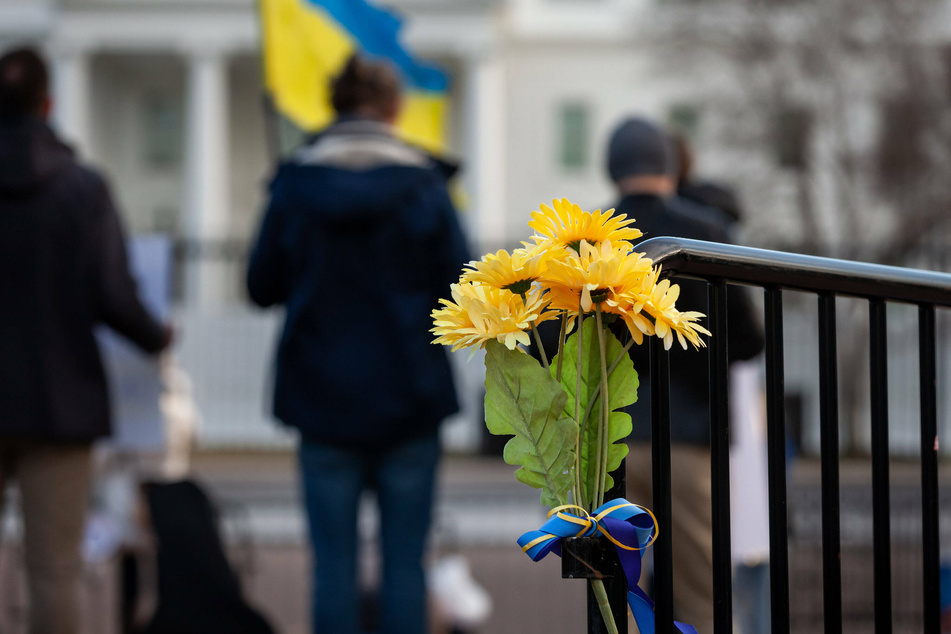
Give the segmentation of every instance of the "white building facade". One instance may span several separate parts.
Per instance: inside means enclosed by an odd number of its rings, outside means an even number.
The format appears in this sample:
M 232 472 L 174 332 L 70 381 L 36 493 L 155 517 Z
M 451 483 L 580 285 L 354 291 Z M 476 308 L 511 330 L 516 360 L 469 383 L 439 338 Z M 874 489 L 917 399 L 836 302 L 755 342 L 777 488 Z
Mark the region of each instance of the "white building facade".
M 266 405 L 271 352 L 279 317 L 252 310 L 244 299 L 242 281 L 247 245 L 259 221 L 280 134 L 269 121 L 261 86 L 260 33 L 254 0 L 0 0 L 0 50 L 21 42 L 41 45 L 51 61 L 54 75 L 54 125 L 82 156 L 106 173 L 131 233 L 165 233 L 179 240 L 181 360 L 194 377 L 206 423 L 202 438 L 206 445 L 285 445 L 291 440 L 270 423 Z M 732 180 L 782 169 L 771 155 L 731 153 L 715 142 L 724 123 L 721 107 L 743 80 L 720 56 L 683 51 L 672 36 L 682 7 L 656 0 L 395 0 L 389 3 L 408 16 L 403 40 L 416 53 L 444 64 L 452 75 L 450 151 L 461 159 L 467 203 L 463 216 L 474 252 L 510 247 L 527 238 L 529 213 L 554 197 L 567 197 L 587 208 L 609 206 L 614 194 L 605 173 L 603 154 L 610 130 L 624 115 L 639 114 L 686 127 L 697 145 L 699 169 L 708 175 Z M 779 176 L 765 195 L 750 184 L 748 231 L 754 235 L 796 235 L 794 177 Z M 447 430 L 447 442 L 458 449 L 477 450 L 481 436 L 481 363 L 458 358 L 465 411 Z
M 261 85 L 260 36 L 254 0 L 0 0 L 0 47 L 20 43 L 40 43 L 51 59 L 54 75 L 54 122 L 59 132 L 77 148 L 84 159 L 104 170 L 110 177 L 131 232 L 162 232 L 202 241 L 247 240 L 256 227 L 274 157 Z M 530 211 L 555 196 L 566 196 L 590 207 L 610 202 L 612 193 L 603 170 L 602 152 L 610 127 L 625 113 L 642 113 L 665 121 L 672 110 L 709 97 L 710 87 L 671 72 L 662 63 L 663 36 L 650 17 L 658 10 L 653 0 L 401 0 L 389 3 L 407 15 L 404 39 L 411 49 L 448 67 L 453 80 L 450 151 L 462 160 L 468 211 L 465 217 L 475 244 L 489 248 L 522 238 Z M 194 291 L 189 300 L 213 306 L 234 297 L 214 283 Z M 716 76 L 696 69 L 696 78 Z

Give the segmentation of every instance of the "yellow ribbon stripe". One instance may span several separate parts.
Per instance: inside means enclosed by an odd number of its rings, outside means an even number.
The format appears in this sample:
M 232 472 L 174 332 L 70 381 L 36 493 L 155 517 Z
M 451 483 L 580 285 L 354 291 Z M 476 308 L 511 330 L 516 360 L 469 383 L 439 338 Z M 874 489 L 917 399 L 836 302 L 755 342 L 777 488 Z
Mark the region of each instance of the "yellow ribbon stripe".
M 618 547 L 630 551 L 644 550 L 651 546 L 658 536 L 659 528 L 656 517 L 648 508 L 632 503 L 622 503 L 604 510 L 596 516 L 592 516 L 581 506 L 570 504 L 563 505 L 551 509 L 547 515 L 549 519 L 554 515 L 568 522 L 580 525 L 581 529 L 575 536 L 581 536 L 594 526 L 595 530 L 603 535 Z M 633 547 L 623 544 L 615 538 L 600 524 L 601 520 L 617 510 L 629 506 L 638 508 L 648 513 L 653 522 L 653 528 L 650 540 L 642 547 Z M 536 545 L 552 538 L 551 536 L 543 535 L 522 546 L 523 552 L 527 552 Z M 581 517 L 565 512 L 570 509 L 575 509 L 583 513 L 585 517 Z

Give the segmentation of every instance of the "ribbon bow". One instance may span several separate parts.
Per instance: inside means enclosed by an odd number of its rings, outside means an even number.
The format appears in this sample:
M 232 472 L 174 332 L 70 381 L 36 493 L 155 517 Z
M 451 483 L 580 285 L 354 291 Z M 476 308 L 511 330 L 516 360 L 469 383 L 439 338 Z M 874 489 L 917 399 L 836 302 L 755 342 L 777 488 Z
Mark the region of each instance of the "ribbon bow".
M 561 557 L 561 539 L 569 537 L 591 536 L 599 533 L 605 536 L 615 547 L 628 584 L 628 604 L 641 634 L 655 634 L 653 601 L 637 584 L 640 577 L 642 565 L 642 553 L 657 538 L 656 519 L 650 511 L 629 502 L 621 497 L 603 504 L 590 515 L 581 507 L 574 505 L 559 506 L 549 512 L 547 521 L 538 530 L 528 531 L 518 539 L 518 544 L 527 555 L 537 562 L 551 552 Z M 676 626 L 682 634 L 697 634 L 696 628 L 676 621 Z M 582 514 L 576 515 L 568 510 L 578 510 Z

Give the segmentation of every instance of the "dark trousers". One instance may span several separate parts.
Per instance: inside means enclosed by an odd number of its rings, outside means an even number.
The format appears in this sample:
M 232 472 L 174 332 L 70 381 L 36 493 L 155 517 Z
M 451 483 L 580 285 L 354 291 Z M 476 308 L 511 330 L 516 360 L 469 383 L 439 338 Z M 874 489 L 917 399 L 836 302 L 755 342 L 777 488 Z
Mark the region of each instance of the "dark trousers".
M 433 505 L 435 475 L 440 452 L 438 437 L 434 434 L 386 449 L 370 450 L 352 449 L 302 441 L 299 454 L 305 502 L 314 554 L 313 617 L 315 634 L 355 634 L 359 631 L 358 512 L 362 491 L 371 488 L 376 491 L 380 515 L 380 540 L 382 555 L 382 581 L 380 589 L 380 633 L 385 634 L 423 634 L 427 631 L 425 583 L 423 561 Z

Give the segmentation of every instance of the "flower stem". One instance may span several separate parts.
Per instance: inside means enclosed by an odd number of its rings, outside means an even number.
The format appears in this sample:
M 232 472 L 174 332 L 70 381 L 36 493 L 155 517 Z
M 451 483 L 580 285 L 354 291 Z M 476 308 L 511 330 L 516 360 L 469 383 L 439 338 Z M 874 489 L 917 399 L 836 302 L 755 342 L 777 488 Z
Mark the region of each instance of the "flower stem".
M 600 305 L 596 305 L 596 313 L 600 358 L 601 378 L 600 382 L 602 407 L 599 415 L 598 448 L 597 454 L 598 458 L 597 471 L 596 494 L 594 508 L 598 507 L 602 504 L 606 486 L 607 468 L 607 459 L 609 440 L 609 422 L 610 410 L 607 365 L 606 339 L 603 327 L 602 313 Z
M 567 311 L 563 311 L 559 336 L 558 359 L 556 374 L 556 381 L 561 384 L 563 361 L 564 344 L 566 336 L 568 315 Z
M 608 372 L 609 378 L 634 343 L 634 339 L 630 339 L 608 368 Z M 595 389 L 592 394 L 586 409 L 584 416 L 584 420 L 587 420 L 591 413 L 596 402 L 597 397 L 600 393 L 600 383 Z
M 602 579 L 590 579 L 591 586 L 607 630 L 611 634 L 618 634 L 618 630 L 603 581 Z
M 539 333 L 533 322 L 531 328 L 540 356 L 543 365 L 546 370 L 549 370 L 549 362 L 547 358 L 546 352 L 544 347 Z
M 581 309 L 579 297 L 579 306 L 577 340 L 577 366 L 575 400 L 575 419 L 580 429 L 576 440 L 575 463 L 575 485 L 577 490 L 576 503 L 583 507 L 586 507 L 585 493 L 583 484 L 584 480 L 581 473 L 581 456 L 583 436 L 586 430 L 586 420 L 579 419 L 580 409 L 583 338 L 583 326 L 584 314 Z
M 622 350 L 614 360 L 611 365 L 608 369 L 608 375 L 612 374 L 615 369 L 633 345 L 635 342 L 633 338 L 629 338 L 627 342 L 624 346 Z
M 545 369 L 549 371 L 549 364 L 545 350 L 540 336 L 534 323 L 532 323 L 531 328 L 535 341 L 537 347 L 539 352 L 540 358 Z M 523 305 L 527 305 L 526 292 L 521 292 L 520 296 L 523 302 Z

